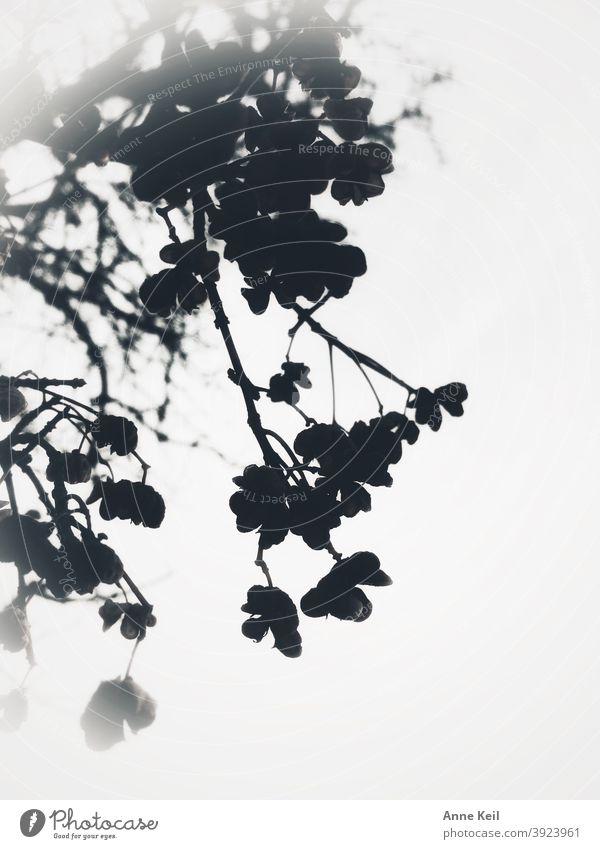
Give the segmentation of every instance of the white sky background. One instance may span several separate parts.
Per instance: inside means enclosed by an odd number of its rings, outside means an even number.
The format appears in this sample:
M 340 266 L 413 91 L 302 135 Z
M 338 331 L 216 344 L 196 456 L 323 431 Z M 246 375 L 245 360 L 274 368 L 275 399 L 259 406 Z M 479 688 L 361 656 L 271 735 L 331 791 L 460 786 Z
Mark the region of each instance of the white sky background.
M 351 240 L 365 249 L 370 268 L 346 299 L 323 308 L 322 323 L 418 386 L 464 380 L 471 391 L 463 419 L 446 419 L 439 434 L 425 433 L 392 471 L 395 487 L 373 491 L 373 510 L 335 529 L 332 540 L 341 551 L 374 550 L 395 582 L 392 588 L 370 590 L 374 613 L 364 625 L 327 620 L 301 620 L 304 654 L 295 662 L 241 637 L 245 590 L 258 579 L 253 538 L 237 533 L 228 505 L 232 474 L 259 455 L 244 425 L 241 397 L 225 376 L 226 361 L 208 316 L 202 318 L 203 337 L 212 348 L 198 347 L 199 369 L 220 374 L 210 389 L 194 377 L 177 403 L 189 439 L 201 430 L 235 463 L 231 467 L 209 451 L 159 446 L 146 439 L 152 482 L 167 498 L 167 519 L 156 532 L 112 522 L 109 539 L 155 603 L 159 622 L 138 652 L 133 675 L 160 703 L 156 724 L 108 753 L 91 753 L 85 746 L 78 718 L 99 681 L 123 673 L 129 648 L 118 632 L 103 634 L 93 605 L 30 604 L 38 666 L 29 677 L 30 717 L 19 733 L 0 738 L 0 795 L 11 798 L 596 798 L 600 790 L 598 569 L 597 565 L 600 410 L 597 390 L 600 155 L 600 3 L 577 0 L 400 2 L 365 0 L 362 9 L 374 47 L 359 57 L 366 75 L 379 81 L 380 118 L 407 94 L 407 74 L 397 65 L 408 57 L 435 69 L 452 69 L 454 81 L 429 88 L 427 102 L 443 163 L 425 132 L 400 126 L 395 171 L 383 196 L 356 210 L 317 201 L 317 208 L 349 224 Z M 262 383 L 282 362 L 288 321 L 281 311 L 254 318 L 239 295 L 238 270 L 230 269 L 220 288 L 250 374 Z M 0 338 L 1 370 L 76 373 L 78 359 L 65 341 L 30 335 L 26 308 L 13 298 L 13 322 Z M 276 583 L 297 599 L 330 568 L 330 556 L 312 552 L 295 538 L 274 549 L 268 558 Z M 345 423 L 376 414 L 360 376 L 338 359 L 339 418 Z M 326 346 L 299 334 L 293 354 L 310 363 L 323 384 L 302 406 L 326 416 Z M 0 691 L 9 690 L 22 678 L 24 658 L 1 654 Z M 295 433 L 301 419 L 282 415 L 265 404 L 265 419 Z M 14 589 L 13 569 L 0 570 L 0 601 L 8 601 Z M 25 161 L 11 165 L 15 187 L 32 172 Z M 378 382 L 390 405 L 404 405 L 403 393 Z M 92 22 L 97 3 L 79 1 L 74 6 Z M 384 38 L 403 49 L 382 50 Z M 61 3 L 62 26 L 72 10 Z M 3 15 L 19 15 L 3 0 Z M 101 39 L 101 14 L 92 32 Z

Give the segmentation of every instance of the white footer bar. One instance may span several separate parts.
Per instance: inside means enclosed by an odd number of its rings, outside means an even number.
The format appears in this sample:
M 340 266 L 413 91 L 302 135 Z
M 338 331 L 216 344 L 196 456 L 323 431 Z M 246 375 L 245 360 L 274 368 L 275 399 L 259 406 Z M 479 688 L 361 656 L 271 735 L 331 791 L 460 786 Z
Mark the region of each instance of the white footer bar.
M 325 847 L 351 849 L 434 849 L 438 847 L 491 847 L 570 849 L 600 849 L 600 803 L 593 801 L 493 801 L 472 800 L 450 801 L 283 801 L 49 800 L 0 801 L 0 847 L 11 847 L 77 844 L 81 845 L 152 846 L 195 847 L 242 847 L 246 849 L 308 849 Z

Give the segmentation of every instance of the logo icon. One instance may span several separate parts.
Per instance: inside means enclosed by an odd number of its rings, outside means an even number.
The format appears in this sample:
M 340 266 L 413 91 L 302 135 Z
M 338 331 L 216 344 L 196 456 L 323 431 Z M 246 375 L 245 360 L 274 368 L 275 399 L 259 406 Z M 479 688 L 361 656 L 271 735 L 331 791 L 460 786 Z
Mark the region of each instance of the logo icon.
M 45 825 L 46 818 L 43 812 L 38 809 L 31 809 L 24 812 L 20 819 L 20 828 L 23 835 L 27 837 L 32 837 L 38 835 Z

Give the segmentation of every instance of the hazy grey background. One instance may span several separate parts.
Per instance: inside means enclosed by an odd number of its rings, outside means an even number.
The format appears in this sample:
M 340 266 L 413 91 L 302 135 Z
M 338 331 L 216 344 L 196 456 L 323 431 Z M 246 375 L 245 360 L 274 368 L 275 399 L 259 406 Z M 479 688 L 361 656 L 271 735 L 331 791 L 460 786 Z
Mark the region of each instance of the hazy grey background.
M 239 633 L 245 590 L 257 579 L 252 538 L 237 534 L 227 504 L 236 468 L 258 458 L 244 425 L 240 396 L 222 373 L 227 365 L 208 316 L 201 317 L 197 367 L 216 378 L 210 390 L 194 376 L 179 404 L 177 431 L 186 436 L 204 432 L 235 464 L 229 466 L 213 453 L 146 444 L 154 483 L 167 496 L 168 516 L 160 531 L 111 525 L 111 541 L 156 602 L 159 625 L 139 649 L 135 676 L 160 702 L 156 724 L 106 755 L 88 752 L 77 722 L 98 681 L 123 672 L 128 648 L 117 632 L 103 635 L 93 605 L 30 605 L 39 666 L 30 676 L 31 716 L 19 733 L 0 738 L 0 794 L 20 798 L 173 797 L 349 798 L 595 798 L 600 790 L 598 558 L 598 340 L 600 64 L 600 3 L 581 0 L 447 0 L 437 3 L 368 0 L 361 6 L 375 47 L 359 56 L 364 70 L 379 81 L 378 103 L 391 103 L 407 90 L 406 56 L 430 69 L 452 69 L 454 80 L 428 90 L 435 145 L 423 128 L 401 129 L 394 173 L 383 196 L 359 210 L 330 207 L 368 254 L 369 270 L 347 299 L 323 310 L 323 322 L 418 386 L 463 379 L 471 391 L 464 419 L 446 421 L 438 434 L 425 433 L 394 470 L 395 487 L 374 492 L 374 510 L 334 531 L 334 543 L 345 553 L 365 547 L 378 553 L 395 586 L 371 592 L 374 614 L 363 626 L 324 620 L 302 622 L 304 654 L 298 662 L 246 640 Z M 13 310 L 11 327 L 0 336 L 2 370 L 75 373 L 82 361 L 66 343 L 31 332 L 35 317 L 9 293 L 0 304 Z M 253 318 L 240 297 L 237 271 L 229 271 L 221 289 L 252 376 L 274 373 L 285 349 L 285 316 Z M 330 567 L 327 554 L 314 554 L 294 538 L 268 557 L 276 582 L 297 597 Z M 56 51 L 61 51 L 61 28 L 89 19 L 89 40 L 107 38 L 96 2 L 60 3 L 58 20 L 47 30 Z M 341 421 L 375 414 L 359 375 L 340 362 Z M 23 658 L 1 655 L 0 688 L 7 691 L 23 676 Z M 323 371 L 327 348 L 300 334 L 295 352 Z M 5 165 L 17 188 L 32 180 L 33 163 L 22 156 Z M 0 570 L 2 602 L 13 592 L 13 569 Z M 317 385 L 312 409 L 327 414 L 325 395 Z M 2 0 L 3 23 L 20 13 L 17 6 Z M 404 399 L 383 387 L 390 404 Z

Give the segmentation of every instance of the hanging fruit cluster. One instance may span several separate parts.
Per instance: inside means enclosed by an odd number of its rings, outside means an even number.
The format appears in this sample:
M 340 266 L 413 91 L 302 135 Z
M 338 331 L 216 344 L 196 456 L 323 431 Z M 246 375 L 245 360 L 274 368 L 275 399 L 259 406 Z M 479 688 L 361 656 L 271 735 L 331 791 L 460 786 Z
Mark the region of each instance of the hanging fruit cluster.
M 170 241 L 158 251 L 162 266 L 140 283 L 140 305 L 150 314 L 168 318 L 210 305 L 230 359 L 229 377 L 242 392 L 247 420 L 256 438 L 259 455 L 234 481 L 237 489 L 229 500 L 239 532 L 258 534 L 256 560 L 268 583 L 250 588 L 244 611 L 250 614 L 242 633 L 259 642 L 270 632 L 278 649 L 288 657 L 300 654 L 299 617 L 294 601 L 273 584 L 264 554 L 293 534 L 311 548 L 329 551 L 334 566 L 299 602 L 303 614 L 364 622 L 373 608 L 363 588 L 391 583 L 375 554 L 364 550 L 346 558 L 336 550 L 330 536 L 343 522 L 371 509 L 372 488 L 392 485 L 391 468 L 399 462 L 406 446 L 415 445 L 421 425 L 439 431 L 443 414 L 462 416 L 466 385 L 452 381 L 433 390 L 412 386 L 373 358 L 346 343 L 315 320 L 316 311 L 350 295 L 355 285 L 366 286 L 367 262 L 361 247 L 347 243 L 347 227 L 321 216 L 314 207 L 327 192 L 339 205 L 359 207 L 383 194 L 394 163 L 389 147 L 369 138 L 369 118 L 374 102 L 360 90 L 361 70 L 343 59 L 343 42 L 352 33 L 316 4 L 297 4 L 291 28 L 278 32 L 259 57 L 246 40 L 210 44 L 195 30 L 166 39 L 161 65 L 150 78 L 161 83 L 141 92 L 146 107 L 135 124 L 122 131 L 103 125 L 93 104 L 77 116 L 77 155 L 100 164 L 110 158 L 131 167 L 131 188 L 138 201 L 152 203 L 167 226 Z M 255 316 L 281 307 L 294 317 L 291 341 L 302 327 L 320 336 L 328 345 L 333 388 L 333 351 L 350 358 L 370 386 L 377 403 L 378 416 L 344 425 L 335 419 L 335 391 L 332 422 L 318 422 L 299 407 L 310 387 L 308 364 L 290 359 L 291 343 L 280 370 L 265 381 L 251 381 L 240 358 L 219 289 L 222 259 L 236 264 L 244 282 L 240 292 Z M 144 483 L 96 482 L 90 501 L 99 503 L 102 518 L 122 518 L 153 527 L 163 519 L 159 497 Z M 290 405 L 303 418 L 303 430 L 288 439 L 263 425 L 258 404 L 265 399 Z M 385 411 L 370 377 L 373 372 L 390 380 L 404 391 L 397 408 Z M 172 219 L 176 209 L 191 221 L 191 233 L 181 238 Z M 76 458 L 63 460 L 69 475 L 85 475 Z M 118 613 L 109 608 L 105 625 Z M 68 149 L 67 131 L 61 143 Z
M 125 417 L 98 413 L 94 408 L 61 393 L 66 386 L 77 389 L 84 385 L 84 380 L 41 379 L 26 373 L 15 377 L 0 376 L 0 417 L 11 429 L 0 441 L 1 482 L 7 487 L 8 501 L 0 503 L 0 563 L 15 564 L 19 586 L 13 602 L 0 612 L 0 644 L 9 652 L 25 652 L 31 668 L 35 660 L 27 607 L 35 596 L 62 603 L 76 597 L 104 600 L 99 611 L 105 630 L 121 619 L 121 635 L 137 643 L 145 637 L 146 629 L 157 624 L 153 608 L 131 578 L 116 551 L 108 545 L 106 534 L 94 530 L 90 505 L 100 501 L 99 517 L 108 521 L 118 518 L 149 528 L 159 527 L 165 515 L 165 505 L 161 496 L 146 480 L 149 467 L 137 452 L 138 436 L 137 426 Z M 115 724 L 104 722 L 93 710 L 109 682 L 104 682 L 84 715 L 83 725 L 89 745 L 101 749 L 122 738 L 122 726 L 119 734 L 107 735 L 106 728 Z M 27 717 L 27 701 L 22 687 L 2 698 L 4 723 L 17 728 Z M 142 480 L 114 479 L 114 457 L 131 458 L 142 471 Z M 27 481 L 45 516 L 37 509 L 19 510 L 16 476 Z M 141 692 L 127 672 L 121 688 L 130 707 Z M 134 731 L 152 722 L 154 707 L 127 719 Z M 41 395 L 38 405 L 30 407 L 27 395 Z M 74 444 L 66 450 L 55 445 Z M 82 488 L 91 489 L 86 500 Z

